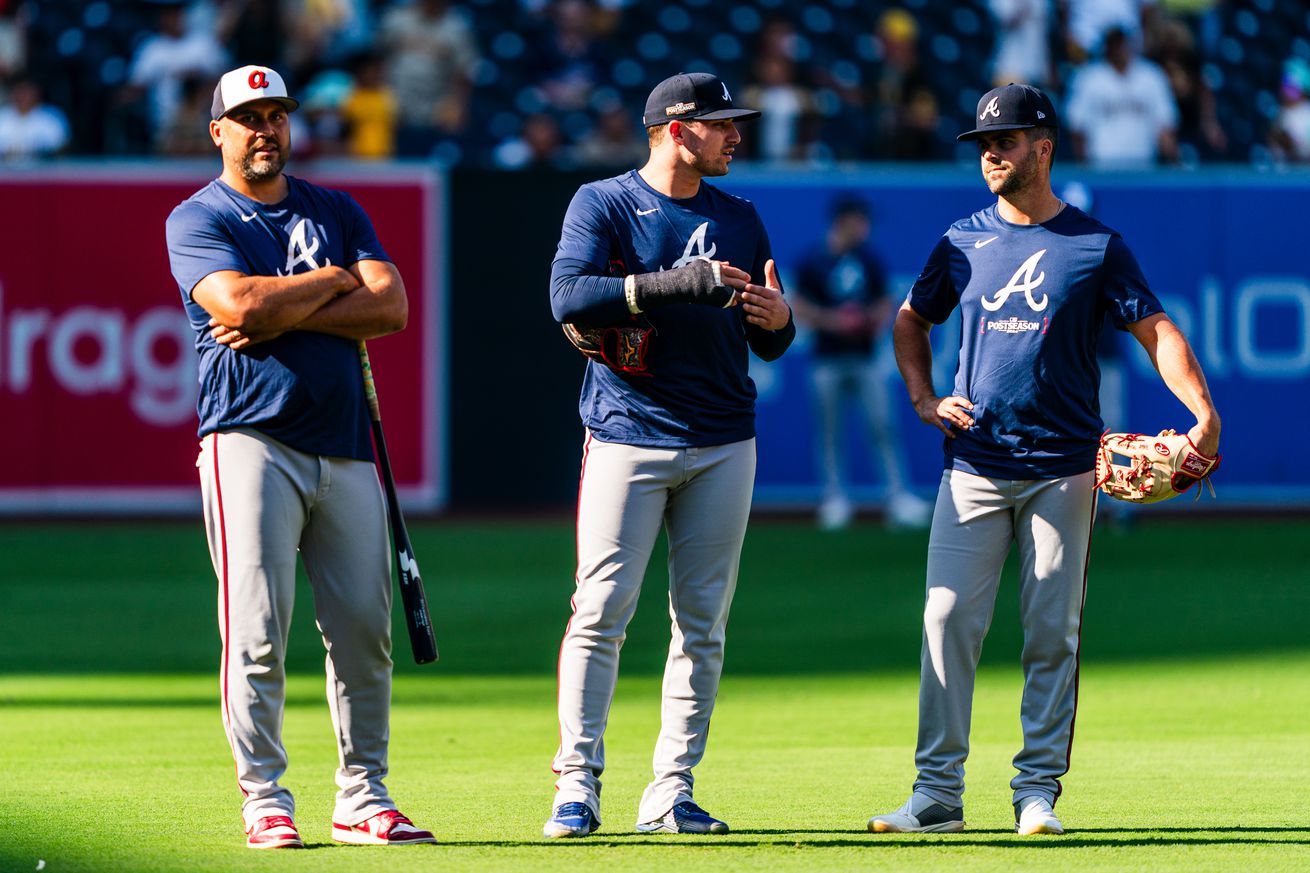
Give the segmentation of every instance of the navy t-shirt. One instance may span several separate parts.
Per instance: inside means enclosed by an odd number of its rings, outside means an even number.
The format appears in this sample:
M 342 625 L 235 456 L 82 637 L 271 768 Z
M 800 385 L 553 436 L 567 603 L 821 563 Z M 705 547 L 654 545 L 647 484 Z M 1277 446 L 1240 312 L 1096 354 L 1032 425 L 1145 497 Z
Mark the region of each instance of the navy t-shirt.
M 1049 479 L 1092 470 L 1102 428 L 1098 399 L 1100 373 L 1095 350 L 1106 316 L 1122 331 L 1127 325 L 1164 310 L 1119 234 L 1070 205 L 1041 225 L 1014 225 L 1000 218 L 994 205 L 952 225 L 937 244 L 907 298 L 913 310 L 934 324 L 943 323 L 957 306 L 961 308 L 961 347 L 953 393 L 972 401 L 975 426 L 945 441 L 946 466 L 990 477 L 1009 479 Z
M 250 427 L 297 450 L 316 455 L 372 460 L 373 452 L 356 341 L 314 332 L 289 331 L 272 340 L 239 351 L 217 344 L 210 335 L 210 314 L 190 297 L 193 289 L 203 278 L 217 271 L 232 270 L 246 275 L 284 276 L 332 265 L 348 267 L 362 260 L 389 261 L 366 214 L 347 193 L 323 188 L 287 175 L 289 195 L 280 202 L 268 206 L 243 195 L 216 179 L 175 208 L 167 220 L 166 231 L 171 268 L 180 290 L 200 358 L 199 435 L 240 427 Z
M 702 182 L 695 196 L 678 200 L 656 192 L 635 172 L 586 184 L 576 193 L 566 214 L 551 276 L 551 305 L 557 322 L 601 327 L 629 320 L 622 276 L 678 268 L 701 256 L 727 262 L 749 272 L 753 282 L 764 285 L 764 264 L 772 256 L 767 233 L 752 203 Z M 620 373 L 592 360 L 587 365 L 579 406 L 582 422 L 601 440 L 633 445 L 671 447 L 722 445 L 755 436 L 754 406 L 757 391 L 748 374 L 748 348 L 767 361 L 780 357 L 795 336 L 794 323 L 772 332 L 747 323 L 741 306 L 725 309 L 689 303 L 658 307 L 644 314 L 654 329 L 643 373 Z
M 878 258 L 862 246 L 835 256 L 825 244 L 811 252 L 804 258 L 798 271 L 796 294 L 822 307 L 833 308 L 848 304 L 867 307 L 887 296 L 885 271 Z M 870 355 L 874 342 L 874 335 L 848 336 L 825 331 L 815 331 L 814 354 L 820 358 L 854 354 L 864 356 Z

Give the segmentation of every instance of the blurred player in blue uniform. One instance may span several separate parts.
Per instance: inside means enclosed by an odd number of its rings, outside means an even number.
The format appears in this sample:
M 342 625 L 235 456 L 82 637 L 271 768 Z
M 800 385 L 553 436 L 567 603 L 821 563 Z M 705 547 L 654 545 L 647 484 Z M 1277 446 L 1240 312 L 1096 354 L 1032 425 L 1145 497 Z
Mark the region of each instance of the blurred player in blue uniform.
M 816 420 L 824 489 L 818 515 L 820 527 L 831 530 L 847 526 L 855 509 L 847 486 L 843 460 L 843 413 L 848 399 L 855 401 L 869 440 L 876 452 L 885 479 L 884 517 L 891 526 L 926 526 L 932 507 L 910 491 L 882 370 L 878 367 L 873 353 L 891 322 L 892 302 L 887 292 L 885 268 L 867 245 L 872 225 L 868 202 L 847 194 L 835 202 L 825 240 L 802 257 L 792 306 L 798 322 L 814 331 L 811 375 L 816 404 Z
M 318 187 L 282 173 L 290 150 L 289 113 L 297 108 L 280 76 L 268 67 L 248 66 L 224 74 L 214 92 L 210 133 L 224 160 L 222 174 L 176 208 L 166 222 L 169 256 L 200 355 L 200 481 L 211 557 L 219 581 L 220 683 L 223 722 L 234 758 L 249 848 L 300 848 L 293 796 L 279 781 L 288 766 L 281 735 L 285 690 L 284 660 L 294 600 L 297 553 L 303 558 L 325 647 L 328 702 L 338 748 L 337 791 L 332 836 L 338 842 L 379 845 L 435 842 L 397 810 L 385 787 L 391 689 L 391 575 L 385 509 L 374 461 L 356 341 L 403 329 L 409 315 L 404 284 L 360 206 L 347 194 Z
M 934 249 L 897 316 L 893 334 L 897 360 L 918 417 L 944 434 L 945 464 L 930 532 L 914 792 L 901 808 L 868 821 L 873 832 L 956 832 L 963 829 L 964 764 L 968 754 L 972 696 L 978 659 L 992 615 L 1001 569 L 1013 542 L 1019 551 L 1024 684 L 1020 713 L 1024 745 L 1013 762 L 1018 773 L 1011 782 L 1016 828 L 1021 835 L 1064 832 L 1054 809 L 1071 756 L 1077 699 L 1082 610 L 1095 505 L 1094 466 L 1103 424 L 1098 413 L 1096 345 L 1107 316 L 1144 346 L 1166 384 L 1196 418 L 1188 434 L 1200 453 L 1216 455 L 1221 425 L 1201 370 L 1184 336 L 1164 313 L 1125 242 L 1117 233 L 1054 195 L 1049 177 L 1058 134 L 1055 110 L 1046 95 L 1031 86 L 1010 84 L 987 92 L 977 104 L 977 127 L 959 138 L 978 142 L 982 174 L 997 203 L 951 226 Z M 955 385 L 949 397 L 937 396 L 931 378 L 930 330 L 960 308 L 963 330 Z
M 557 794 L 543 833 L 549 837 L 583 837 L 599 827 L 603 738 L 618 671 L 619 653 L 659 531 L 667 530 L 671 641 L 664 679 L 661 729 L 654 753 L 654 775 L 639 804 L 636 829 L 645 832 L 724 833 L 729 827 L 694 804 L 692 768 L 702 758 L 722 667 L 725 633 L 748 516 L 755 472 L 755 387 L 748 374 L 748 353 L 770 361 L 784 354 L 796 332 L 778 281 L 767 234 L 754 206 L 702 181 L 727 174 L 740 135 L 735 122 L 760 115 L 734 106 L 726 84 L 709 73 L 676 74 L 653 88 L 643 115 L 650 145 L 650 160 L 639 170 L 582 186 L 568 208 L 552 269 L 550 297 L 556 321 L 582 328 L 637 324 L 644 330 L 645 347 L 624 367 L 588 362 L 578 408 L 586 430 L 577 516 L 577 565 L 573 612 L 558 655 L 560 743 L 554 762 Z

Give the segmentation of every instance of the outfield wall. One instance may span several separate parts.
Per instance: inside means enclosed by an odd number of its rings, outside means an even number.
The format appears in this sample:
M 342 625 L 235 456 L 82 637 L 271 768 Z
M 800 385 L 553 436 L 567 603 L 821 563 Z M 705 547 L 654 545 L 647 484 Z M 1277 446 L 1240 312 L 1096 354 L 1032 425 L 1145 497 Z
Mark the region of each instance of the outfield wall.
M 201 510 L 196 475 L 196 355 L 176 283 L 170 275 L 163 228 L 170 210 L 215 176 L 213 162 L 148 165 L 43 165 L 0 171 L 0 406 L 6 420 L 0 438 L 0 514 L 196 514 Z M 316 182 L 349 189 L 372 217 L 387 250 L 409 281 L 411 330 L 369 343 L 393 465 L 401 492 L 414 506 L 439 507 L 445 500 L 445 285 L 440 244 L 445 237 L 444 176 L 422 167 L 382 169 L 324 165 L 303 174 Z
M 163 221 L 171 207 L 214 174 L 211 163 L 158 164 L 56 164 L 0 173 L 0 365 L 0 404 L 11 424 L 0 436 L 0 513 L 12 515 L 63 513 L 197 513 L 194 480 L 194 358 L 163 245 Z M 461 172 L 448 175 L 423 166 L 315 165 L 302 175 L 351 190 L 368 210 L 406 278 L 412 301 L 410 330 L 372 344 L 388 437 L 407 504 L 413 511 L 558 509 L 573 502 L 582 436 L 575 409 L 582 363 L 551 322 L 547 297 L 549 265 L 564 209 L 584 174 Z M 1224 463 L 1213 508 L 1310 508 L 1310 472 L 1269 441 L 1268 433 L 1299 435 L 1310 425 L 1310 263 L 1296 220 L 1310 190 L 1310 175 L 1227 172 L 1099 176 L 1057 167 L 1057 187 L 1077 177 L 1094 192 L 1097 215 L 1124 234 L 1171 314 L 1190 335 L 1224 417 Z M 875 205 L 874 248 L 887 264 L 899 298 L 948 223 L 989 202 L 973 171 L 885 168 L 843 172 L 767 172 L 738 168 L 722 186 L 755 202 L 763 214 L 785 282 L 802 252 L 821 238 L 831 200 L 858 191 Z M 774 364 L 752 363 L 759 390 L 760 462 L 756 504 L 760 508 L 806 507 L 818 497 L 808 382 L 809 338 L 802 334 L 794 350 Z M 1128 414 L 1115 428 L 1145 430 L 1188 424 L 1185 410 L 1160 384 L 1139 347 L 1124 342 Z M 913 483 L 930 494 L 940 471 L 940 441 L 913 418 L 885 344 L 879 352 Z M 851 470 L 858 500 L 875 506 L 883 495 L 882 476 L 863 451 L 855 451 Z M 940 384 L 949 386 L 958 325 L 934 330 Z M 861 443 L 853 416 L 847 437 Z
M 1216 478 L 1219 502 L 1202 501 L 1204 507 L 1310 507 L 1310 471 L 1294 454 L 1278 448 L 1270 436 L 1305 433 L 1310 423 L 1310 251 L 1301 219 L 1310 196 L 1310 175 L 1227 170 L 1199 173 L 1095 175 L 1056 165 L 1056 188 L 1080 180 L 1093 193 L 1095 215 L 1123 234 L 1171 316 L 1187 334 L 1206 373 L 1223 421 L 1223 466 Z M 866 194 L 876 210 L 871 245 L 887 263 L 896 297 L 903 297 L 933 245 L 951 222 L 992 202 L 974 171 L 933 173 L 886 169 L 878 172 L 785 174 L 735 173 L 724 187 L 755 202 L 764 217 L 786 282 L 787 268 L 823 233 L 828 205 L 841 192 Z M 817 498 L 811 418 L 797 413 L 807 402 L 808 340 L 776 363 L 752 367 L 761 391 L 758 504 L 806 504 Z M 1115 430 L 1150 431 L 1191 426 L 1189 414 L 1161 383 L 1144 351 L 1128 334 L 1120 334 L 1119 350 L 1126 374 L 1126 413 L 1123 421 L 1106 421 Z M 878 357 L 891 389 L 913 480 L 931 494 L 940 473 L 940 438 L 913 416 L 886 346 Z M 959 319 L 933 331 L 939 391 L 952 385 Z M 855 474 L 863 498 L 876 501 L 882 494 L 881 475 L 857 452 Z M 847 436 L 859 439 L 853 420 Z

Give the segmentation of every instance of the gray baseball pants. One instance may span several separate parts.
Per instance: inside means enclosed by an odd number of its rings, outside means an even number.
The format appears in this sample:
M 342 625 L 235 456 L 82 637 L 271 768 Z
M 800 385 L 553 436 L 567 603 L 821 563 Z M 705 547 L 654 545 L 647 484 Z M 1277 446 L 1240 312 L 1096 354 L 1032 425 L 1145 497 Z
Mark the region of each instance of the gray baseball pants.
M 1011 782 L 1014 800 L 1040 796 L 1054 804 L 1062 789 L 1058 778 L 1068 771 L 1077 699 L 1080 629 L 1095 499 L 1094 472 L 1050 480 L 1001 480 L 949 469 L 943 473 L 932 524 L 927 566 L 927 586 L 922 654 L 915 792 L 953 809 L 962 805 L 975 676 L 983 642 L 992 618 L 1001 571 L 1012 542 L 1017 543 L 1020 559 L 1020 607 L 1024 633 L 1022 660 L 1024 683 L 1020 715 L 1024 746 L 1013 762 L 1018 774 Z
M 820 452 L 825 498 L 845 496 L 847 476 L 842 459 L 843 401 L 848 395 L 856 400 L 867 435 L 880 463 L 889 495 L 906 491 L 903 459 L 900 455 L 896 421 L 890 406 L 887 386 L 872 357 L 857 355 L 843 355 L 826 358 L 816 358 L 812 366 L 811 375 L 820 426 Z
M 755 440 L 702 448 L 650 448 L 603 442 L 588 433 L 580 483 L 577 525 L 578 565 L 572 615 L 561 646 L 558 669 L 560 745 L 552 767 L 559 775 L 555 803 L 586 802 L 599 818 L 605 730 L 618 673 L 619 655 L 661 525 L 667 530 L 671 639 L 663 683 L 661 728 L 653 758 L 654 777 L 639 802 L 638 823 L 656 820 L 679 801 L 692 799 L 692 769 L 703 756 L 722 667 L 726 625 L 747 524 L 756 465 Z
M 339 754 L 334 822 L 352 826 L 393 805 L 385 788 L 392 670 L 390 628 L 391 598 L 390 555 L 383 497 L 373 463 L 303 454 L 253 430 L 239 429 L 204 436 L 198 461 L 208 541 L 219 584 L 218 616 L 222 646 L 220 678 L 223 723 L 234 756 L 246 827 L 265 815 L 294 815 L 294 797 L 278 783 L 288 764 L 281 736 L 285 695 L 284 661 L 294 600 L 297 552 L 302 556 L 313 593 L 317 624 L 326 648 L 327 699 Z

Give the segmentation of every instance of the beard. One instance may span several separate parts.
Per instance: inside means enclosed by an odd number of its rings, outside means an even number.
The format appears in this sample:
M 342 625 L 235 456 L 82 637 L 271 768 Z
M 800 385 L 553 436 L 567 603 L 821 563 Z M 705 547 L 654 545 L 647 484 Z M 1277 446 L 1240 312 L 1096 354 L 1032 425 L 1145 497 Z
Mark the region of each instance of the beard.
M 722 155 L 717 155 L 713 157 L 693 153 L 689 166 L 703 177 L 716 177 L 728 175 L 730 163 L 724 160 Z
M 277 177 L 283 171 L 286 161 L 284 152 L 280 146 L 275 155 L 266 159 L 255 159 L 253 149 L 243 156 L 239 165 L 240 174 L 247 182 L 254 183 L 264 182 Z
M 1014 163 L 1012 169 L 998 181 L 994 183 L 988 178 L 988 185 L 993 194 L 1002 197 L 1006 197 L 1023 191 L 1039 174 L 1039 164 L 1035 150 L 1030 150 L 1022 159 Z

